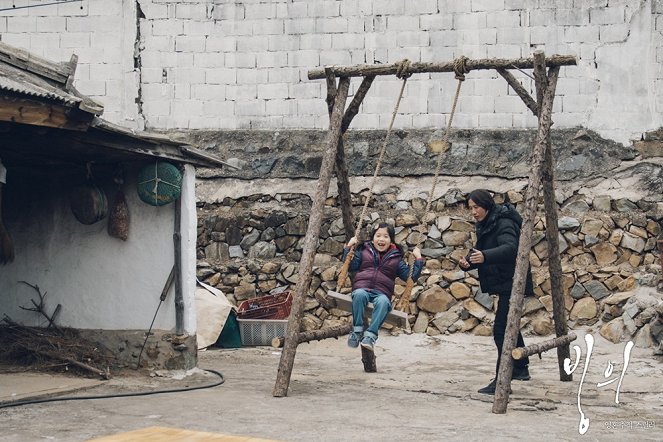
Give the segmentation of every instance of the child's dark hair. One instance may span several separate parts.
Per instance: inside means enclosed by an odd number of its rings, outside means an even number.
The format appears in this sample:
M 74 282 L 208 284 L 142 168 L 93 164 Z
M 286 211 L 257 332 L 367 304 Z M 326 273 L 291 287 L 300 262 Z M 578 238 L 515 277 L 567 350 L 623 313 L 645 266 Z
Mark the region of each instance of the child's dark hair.
M 382 228 L 386 228 L 392 244 L 403 254 L 403 248 L 398 244 L 396 244 L 395 235 L 395 230 L 394 226 L 386 222 L 381 222 L 373 228 L 371 232 L 370 241 L 372 241 L 377 231 Z
M 493 198 L 487 190 L 481 189 L 477 189 L 469 193 L 466 201 L 466 205 L 468 205 L 470 200 L 471 200 L 478 206 L 488 211 L 494 208 L 495 202 Z
M 371 240 L 373 239 L 377 231 L 378 230 L 382 228 L 386 228 L 391 241 L 391 242 L 395 244 L 395 231 L 394 227 L 390 224 L 385 222 L 381 222 L 372 229 L 370 239 Z

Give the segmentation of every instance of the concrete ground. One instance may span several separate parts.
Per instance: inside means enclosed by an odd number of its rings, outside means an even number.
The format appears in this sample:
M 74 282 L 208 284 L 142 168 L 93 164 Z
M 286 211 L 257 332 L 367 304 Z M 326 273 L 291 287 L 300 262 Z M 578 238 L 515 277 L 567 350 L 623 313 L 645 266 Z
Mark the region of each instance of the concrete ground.
M 212 349 L 199 353 L 199 368 L 220 371 L 226 379 L 223 385 L 207 389 L 132 397 L 63 401 L 0 409 L 0 441 L 82 441 L 155 426 L 288 441 L 485 440 L 541 439 L 603 441 L 660 441 L 663 427 L 663 361 L 652 356 L 651 350 L 634 348 L 619 391 L 619 404 L 615 403 L 616 388 L 622 372 L 625 343 L 612 344 L 592 332 L 595 342 L 580 396 L 580 408 L 590 423 L 587 433 L 579 435 L 578 395 L 586 351 L 583 331 L 575 331 L 580 337 L 572 344 L 580 346 L 583 355 L 572 382 L 560 383 L 555 350 L 531 359 L 532 381 L 514 381 L 507 414 L 492 414 L 492 397 L 475 392 L 493 376 L 495 353 L 492 338 L 458 334 L 429 337 L 422 335 L 382 335 L 377 343 L 378 373 L 364 373 L 359 350 L 347 348 L 344 338 L 299 345 L 287 398 L 273 398 L 272 393 L 281 351 L 266 346 L 228 350 Z M 87 385 L 89 380 L 39 374 L 47 381 L 38 381 L 31 375 L 0 375 L 0 398 L 1 402 L 67 391 L 47 391 L 42 382 L 52 386 L 87 387 L 87 391 L 67 392 L 66 396 L 93 396 L 160 389 L 188 388 L 216 382 L 216 376 L 198 369 L 189 374 L 169 372 L 156 376 L 129 374 Z M 609 361 L 613 364 L 612 374 L 604 377 Z M 599 388 L 597 384 L 615 378 L 615 382 Z M 545 340 L 525 337 L 527 343 Z

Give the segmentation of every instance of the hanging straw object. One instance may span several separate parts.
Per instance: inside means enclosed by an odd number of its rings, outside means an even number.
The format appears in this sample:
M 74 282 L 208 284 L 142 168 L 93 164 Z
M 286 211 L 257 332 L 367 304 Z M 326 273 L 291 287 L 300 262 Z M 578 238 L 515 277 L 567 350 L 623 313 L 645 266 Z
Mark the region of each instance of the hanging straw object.
M 118 189 L 111 206 L 108 225 L 108 234 L 113 237 L 126 241 L 128 237 L 129 227 L 129 211 L 125 196 L 122 190 L 123 179 L 120 171 L 114 180 L 118 185 Z
M 6 181 L 6 169 L 0 160 L 0 264 L 3 265 L 13 261 L 15 257 L 14 247 L 13 242 L 6 229 L 2 220 L 2 191 Z

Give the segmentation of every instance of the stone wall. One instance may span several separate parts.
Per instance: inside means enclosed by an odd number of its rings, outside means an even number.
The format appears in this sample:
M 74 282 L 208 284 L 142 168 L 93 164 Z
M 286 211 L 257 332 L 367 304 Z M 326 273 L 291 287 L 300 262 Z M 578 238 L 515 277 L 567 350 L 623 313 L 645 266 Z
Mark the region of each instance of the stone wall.
M 663 217 L 663 132 L 651 132 L 632 147 L 623 147 L 587 129 L 552 130 L 555 183 L 563 261 L 565 301 L 571 324 L 605 328 L 602 333 L 615 341 L 637 333 L 639 345 L 646 345 L 646 333 L 634 331 L 654 321 L 651 309 L 662 303 L 655 287 L 661 276 L 659 253 L 655 249 Z M 499 202 L 507 196 L 517 207 L 521 204 L 530 171 L 529 159 L 535 131 L 454 131 L 450 138 L 452 145 L 442 160 L 442 170 L 433 198 L 434 216 L 423 213 L 432 184 L 437 156 L 430 146 L 441 137 L 437 130 L 398 130 L 390 139 L 369 207 L 367 226 L 384 219 L 396 224 L 399 243 L 407 248 L 423 239 L 426 268 L 410 304 L 410 319 L 416 331 L 434 334 L 461 331 L 489 335 L 494 314 L 493 299 L 480 292 L 476 274 L 461 272 L 456 263 L 474 241 L 474 226 L 463 204 L 469 191 L 480 187 L 494 191 Z M 324 131 L 253 131 L 207 132 L 196 131 L 177 134 L 178 138 L 221 156 L 236 167 L 197 171 L 199 277 L 220 288 L 235 303 L 252 296 L 265 294 L 277 286 L 293 286 L 297 280 L 297 270 L 326 135 Z M 334 309 L 324 294 L 334 287 L 345 236 L 333 178 L 326 203 L 313 281 L 303 326 L 310 329 L 349 320 L 349 313 Z M 526 299 L 523 323 L 527 331 L 544 335 L 552 331 L 550 285 L 548 278 L 543 209 L 540 203 L 530 257 L 536 287 L 535 296 Z M 344 138 L 355 217 L 360 213 L 371 184 L 376 158 L 385 136 L 383 131 L 349 131 Z M 404 289 L 397 285 L 397 295 Z
M 634 337 L 638 345 L 651 347 L 650 326 L 663 299 L 654 292 L 661 279 L 661 268 L 655 240 L 661 235 L 663 204 L 598 196 L 592 199 L 576 198 L 560 207 L 560 250 L 562 254 L 564 301 L 571 327 L 578 325 L 596 325 L 604 337 L 613 341 Z M 401 188 L 394 186 L 374 196 L 365 224 L 369 226 L 384 220 L 396 225 L 396 241 L 407 249 L 420 242 L 427 262 L 424 271 L 411 295 L 409 312 L 414 331 L 434 335 L 442 333 L 469 332 L 479 335 L 490 335 L 497 301 L 480 291 L 476 271 L 464 272 L 458 266 L 458 260 L 475 241 L 473 222 L 464 206 L 465 194 L 457 189 L 449 189 L 433 203 L 434 213 L 423 214 L 427 202 L 422 198 L 400 199 Z M 264 295 L 276 287 L 285 286 L 294 287 L 310 206 L 310 198 L 298 193 L 276 195 L 261 194 L 235 199 L 227 198 L 220 204 L 200 204 L 198 231 L 198 277 L 222 290 L 235 305 L 251 297 Z M 343 246 L 346 236 L 335 197 L 330 197 L 327 201 L 311 289 L 306 302 L 302 329 L 310 330 L 350 320 L 350 313 L 334 308 L 325 294 L 335 288 Z M 535 288 L 533 297 L 525 298 L 522 325 L 526 332 L 544 336 L 553 333 L 551 289 L 547 266 L 547 249 L 544 230 L 545 217 L 541 203 L 536 220 L 531 261 Z M 507 198 L 519 208 L 524 194 L 521 190 L 495 194 L 498 203 Z M 360 213 L 367 190 L 353 194 L 354 213 Z M 402 280 L 395 289 L 397 297 L 404 291 Z M 634 290 L 643 287 L 651 288 L 641 293 Z M 349 280 L 342 292 L 350 292 Z
M 145 330 L 105 330 L 79 329 L 77 331 L 80 337 L 85 340 L 109 351 L 113 354 L 113 364 L 111 372 L 115 369 L 145 367 L 152 369 L 187 370 L 197 366 L 197 338 L 195 334 L 178 336 L 171 331 L 157 330 L 151 330 L 149 337 L 146 341 Z M 138 364 L 140 356 L 140 366 Z

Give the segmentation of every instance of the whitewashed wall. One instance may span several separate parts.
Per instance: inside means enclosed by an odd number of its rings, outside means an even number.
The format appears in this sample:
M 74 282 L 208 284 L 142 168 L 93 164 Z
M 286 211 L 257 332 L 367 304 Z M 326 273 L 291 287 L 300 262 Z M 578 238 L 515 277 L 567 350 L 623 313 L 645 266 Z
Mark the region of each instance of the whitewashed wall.
M 51 315 L 58 303 L 63 306 L 56 322 L 60 325 L 82 329 L 131 330 L 148 328 L 159 303 L 159 298 L 174 261 L 174 204 L 155 208 L 143 202 L 137 196 L 135 179 L 125 183 L 124 191 L 130 212 L 129 239 L 125 242 L 109 236 L 107 232 L 107 218 L 92 225 L 82 225 L 73 216 L 69 203 L 70 185 L 61 185 L 45 180 L 43 187 L 25 195 L 23 203 L 21 207 L 4 205 L 4 220 L 16 246 L 15 262 L 0 267 L 0 317 L 6 314 L 16 321 L 33 326 L 45 326 L 49 323 L 36 313 L 25 311 L 19 307 L 32 307 L 30 299 L 39 300 L 36 291 L 19 281 L 37 284 L 45 294 L 45 309 Z M 183 290 L 185 306 L 184 326 L 186 332 L 192 333 L 196 330 L 193 292 L 195 287 L 195 235 L 196 217 L 193 184 L 195 172 L 191 166 L 187 166 L 183 186 L 182 199 L 184 219 L 182 224 L 183 252 Z M 174 289 L 171 289 L 166 300 L 161 306 L 154 325 L 154 329 L 175 330 Z M 115 195 L 115 186 L 104 187 L 110 203 Z M 138 170 L 132 170 L 127 176 L 136 176 Z M 5 193 L 6 200 L 12 190 L 8 187 Z M 13 185 L 9 175 L 7 187 Z
M 209 129 L 241 129 L 326 128 L 328 124 L 322 81 L 307 81 L 307 69 L 330 64 L 388 63 L 407 58 L 414 61 L 449 61 L 460 55 L 476 58 L 514 58 L 530 56 L 534 48 L 543 48 L 547 54 L 576 54 L 580 66 L 563 68 L 554 109 L 556 127 L 585 126 L 624 144 L 663 123 L 663 2 L 654 0 L 311 0 L 86 0 L 69 4 L 0 12 L 1 39 L 57 60 L 67 61 L 72 52 L 78 53 L 80 62 L 76 84 L 80 91 L 97 98 L 106 106 L 106 119 L 131 127 Z M 472 72 L 464 85 L 455 125 L 466 128 L 530 128 L 536 123 L 521 102 L 494 72 Z M 453 74 L 416 75 L 409 82 L 396 126 L 403 128 L 435 128 L 445 126 L 454 87 Z M 366 129 L 386 128 L 398 90 L 395 78 L 381 78 L 374 85 L 352 127 Z M 531 80 L 522 73 L 515 73 L 531 91 Z M 28 0 L 14 0 L 17 6 L 28 4 Z

